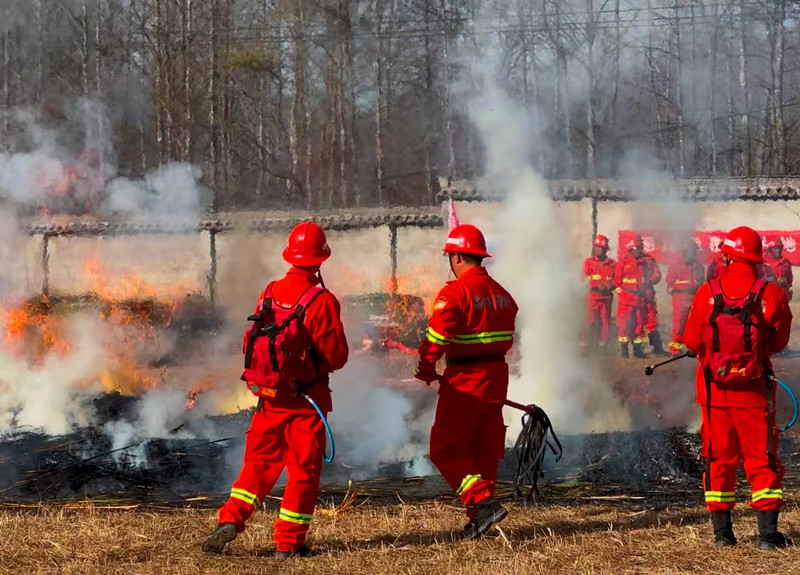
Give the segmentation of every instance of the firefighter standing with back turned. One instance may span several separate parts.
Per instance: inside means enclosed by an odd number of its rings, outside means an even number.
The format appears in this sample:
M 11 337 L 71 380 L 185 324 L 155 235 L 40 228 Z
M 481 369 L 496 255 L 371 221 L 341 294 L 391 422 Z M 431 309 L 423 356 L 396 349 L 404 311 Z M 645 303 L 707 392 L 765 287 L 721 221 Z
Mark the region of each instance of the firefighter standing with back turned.
M 467 508 L 468 522 L 462 535 L 465 540 L 483 536 L 491 527 L 507 517 L 507 510 L 493 498 L 499 462 L 503 459 L 505 450 L 505 429 L 502 412 L 507 393 L 509 374 L 505 356 L 512 346 L 517 306 L 510 294 L 492 278 L 481 265 L 484 258 L 490 257 L 483 234 L 473 225 L 459 225 L 452 229 L 443 250 L 457 279 L 447 283 L 436 298 L 425 339 L 419 349 L 420 358 L 415 377 L 428 384 L 440 380 L 439 399 L 430 440 L 430 458 Z M 436 373 L 436 363 L 443 355 L 446 361 L 446 368 L 442 377 Z
M 681 251 L 671 262 L 666 275 L 667 290 L 672 298 L 672 338 L 668 346 L 672 355 L 678 355 L 683 349 L 683 333 L 695 293 L 705 281 L 705 271 L 703 265 L 696 260 L 699 249 L 695 241 L 690 239 L 686 242 Z
M 696 378 L 697 403 L 702 406 L 702 435 L 704 456 L 707 462 L 704 484 L 706 508 L 711 512 L 716 546 L 721 547 L 737 544 L 730 516 L 735 503 L 736 473 L 741 456 L 747 478 L 752 487 L 751 507 L 757 511 L 760 547 L 764 549 L 784 548 L 792 542 L 778 531 L 778 516 L 784 502 L 782 484 L 785 469 L 777 455 L 778 430 L 775 424 L 775 389 L 770 356 L 783 350 L 789 341 L 792 317 L 786 295 L 778 286 L 758 278 L 757 266 L 762 263 L 762 240 L 752 228 L 740 227 L 731 231 L 722 244 L 723 262 L 727 269 L 722 278 L 712 280 L 702 286 L 695 296 L 684 335 L 685 346 L 698 356 L 700 363 Z
M 615 260 L 608 257 L 609 241 L 605 235 L 598 235 L 593 242 L 592 257 L 586 259 L 584 263 L 584 276 L 588 282 L 586 335 L 581 345 L 585 350 L 598 344 L 601 349 L 607 349 L 610 328 L 614 290 Z
M 272 489 L 285 468 L 289 475 L 273 534 L 278 559 L 308 555 L 305 542 L 317 501 L 322 464 L 326 443 L 326 436 L 323 422 L 308 401 L 301 395 L 279 389 L 271 399 L 262 395 L 247 434 L 244 462 L 239 478 L 234 482 L 229 499 L 219 511 L 219 525 L 202 545 L 205 552 L 218 553 L 245 528 L 245 523 Z M 262 309 L 262 304 L 298 312 L 297 306 L 302 302 L 305 309 L 302 324 L 307 329 L 315 356 L 313 374 L 310 383 L 302 387 L 302 392 L 310 397 L 326 415 L 333 409 L 328 379 L 330 373 L 343 367 L 348 360 L 348 346 L 340 316 L 340 304 L 332 293 L 316 286 L 322 283 L 319 268 L 331 255 L 323 229 L 311 222 L 303 222 L 291 232 L 283 257 L 292 266 L 283 278 L 269 285 L 259 297 L 256 313 Z

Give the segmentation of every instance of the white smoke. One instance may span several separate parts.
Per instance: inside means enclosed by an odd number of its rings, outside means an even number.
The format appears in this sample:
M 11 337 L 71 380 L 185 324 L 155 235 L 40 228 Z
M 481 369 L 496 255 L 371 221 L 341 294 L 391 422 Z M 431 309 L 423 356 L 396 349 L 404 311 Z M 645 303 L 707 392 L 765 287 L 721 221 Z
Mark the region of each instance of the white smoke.
M 118 178 L 111 181 L 106 190 L 106 206 L 110 211 L 131 214 L 144 213 L 148 214 L 193 215 L 199 215 L 201 211 L 201 201 L 202 189 L 199 182 L 202 175 L 201 170 L 193 165 L 182 163 L 169 163 L 148 173 L 143 181 L 136 181 L 125 178 Z
M 404 464 L 407 475 L 423 475 L 434 473 L 431 465 L 424 457 L 427 452 L 427 440 L 433 414 L 430 408 L 435 402 L 435 391 L 423 388 L 421 383 L 395 380 L 395 388 L 388 381 L 392 376 L 385 371 L 381 358 L 364 353 L 356 353 L 342 370 L 333 374 L 331 378 L 331 387 L 333 391 L 334 409 L 329 419 L 337 444 L 337 460 L 346 466 L 353 468 L 355 478 L 373 477 L 381 464 L 397 462 Z
M 203 172 L 192 164 L 174 162 L 152 169 L 141 180 L 118 176 L 107 110 L 102 103 L 88 99 L 82 99 L 64 110 L 68 120 L 56 127 L 47 125 L 31 110 L 14 110 L 13 115 L 22 132 L 14 141 L 9 152 L 0 153 L 0 197 L 22 206 L 50 208 L 67 208 L 76 213 L 96 211 L 98 216 L 116 213 L 127 215 L 161 215 L 197 217 L 203 212 L 203 201 L 209 193 L 199 184 Z
M 0 432 L 6 432 L 15 427 L 40 429 L 49 434 L 66 434 L 76 426 L 85 426 L 92 422 L 93 410 L 86 398 L 101 390 L 98 378 L 105 362 L 105 353 L 96 335 L 97 326 L 93 321 L 83 318 L 72 321 L 70 339 L 74 342 L 72 351 L 64 357 L 53 354 L 46 355 L 41 366 L 31 367 L 23 360 L 14 356 L 13 351 L 4 345 L 0 345 Z
M 493 274 L 515 297 L 520 307 L 517 329 L 520 360 L 519 375 L 511 381 L 510 397 L 524 403 L 536 403 L 547 411 L 556 427 L 564 428 L 576 433 L 625 429 L 630 425 L 629 416 L 614 396 L 607 381 L 592 365 L 579 359 L 578 335 L 584 318 L 583 307 L 574 305 L 583 301 L 584 291 L 577 267 L 568 255 L 569 233 L 560 225 L 556 205 L 552 202 L 546 182 L 530 165 L 530 143 L 541 136 L 530 131 L 524 110 L 510 100 L 500 87 L 494 74 L 490 58 L 486 58 L 476 70 L 479 89 L 470 107 L 470 114 L 482 137 L 486 155 L 485 187 L 501 194 L 505 201 L 496 226 L 497 260 L 493 266 Z

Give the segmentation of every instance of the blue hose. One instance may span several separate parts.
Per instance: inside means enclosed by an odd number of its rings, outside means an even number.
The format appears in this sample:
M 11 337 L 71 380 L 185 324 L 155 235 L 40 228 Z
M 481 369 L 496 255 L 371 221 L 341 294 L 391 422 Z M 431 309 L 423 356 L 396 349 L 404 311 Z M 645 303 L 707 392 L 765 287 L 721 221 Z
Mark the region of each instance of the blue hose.
M 799 412 L 798 400 L 792 390 L 783 382 L 779 380 L 775 379 L 776 382 L 787 392 L 791 399 L 793 403 L 794 409 L 794 413 L 792 418 L 789 423 L 782 427 L 780 430 L 781 434 L 786 431 L 794 425 L 798 418 L 798 410 Z
M 329 456 L 325 454 L 324 460 L 326 463 L 330 463 L 334 460 L 336 452 L 333 434 L 324 414 L 315 402 L 306 394 L 300 394 L 309 402 L 319 415 L 322 421 L 326 431 L 327 438 L 331 448 L 331 452 Z M 795 400 L 795 407 L 797 411 L 797 404 Z

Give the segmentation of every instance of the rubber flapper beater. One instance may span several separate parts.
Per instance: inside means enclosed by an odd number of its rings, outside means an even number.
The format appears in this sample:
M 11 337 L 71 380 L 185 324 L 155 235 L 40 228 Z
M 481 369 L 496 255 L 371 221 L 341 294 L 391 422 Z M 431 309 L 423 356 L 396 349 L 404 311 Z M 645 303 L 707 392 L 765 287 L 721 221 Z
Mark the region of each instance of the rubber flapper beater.
M 326 463 L 330 463 L 334 460 L 336 452 L 334 437 L 331 429 L 324 414 L 318 406 L 308 395 L 301 393 L 301 394 L 312 406 L 316 411 L 321 419 L 325 428 L 328 442 L 330 445 L 330 455 L 325 455 L 324 460 Z
M 532 404 L 526 406 L 506 399 L 505 405 L 525 412 L 521 419 L 522 429 L 512 450 L 517 460 L 517 469 L 514 486 L 517 496 L 522 496 L 522 486 L 526 484 L 529 488 L 525 497 L 528 501 L 539 494 L 538 481 L 543 475 L 542 469 L 545 452 L 545 448 L 549 448 L 556 457 L 556 461 L 560 460 L 563 450 L 560 442 L 546 413 L 539 407 Z M 553 443 L 548 440 L 548 433 L 552 439 Z
M 794 410 L 792 418 L 787 424 L 780 429 L 781 434 L 786 431 L 792 427 L 796 422 L 798 418 L 798 412 L 800 409 L 798 405 L 798 400 L 796 396 L 787 384 L 779 380 L 774 379 L 787 393 L 792 401 Z

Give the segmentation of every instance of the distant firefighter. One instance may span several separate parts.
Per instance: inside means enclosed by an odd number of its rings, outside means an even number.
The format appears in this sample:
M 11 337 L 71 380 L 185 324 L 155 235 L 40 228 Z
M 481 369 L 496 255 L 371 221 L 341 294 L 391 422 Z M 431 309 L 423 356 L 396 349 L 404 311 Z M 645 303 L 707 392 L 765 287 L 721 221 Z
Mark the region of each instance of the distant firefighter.
M 627 251 L 617 264 L 615 274 L 615 285 L 619 298 L 617 323 L 621 357 L 629 358 L 629 344 L 633 345 L 634 357 L 645 358 L 644 346 L 649 327 L 657 327 L 657 311 L 655 307 L 655 285 L 661 281 L 661 272 L 654 259 L 645 253 L 642 236 L 637 236 L 627 244 Z M 660 346 L 660 336 L 656 341 Z
M 766 251 L 762 268 L 760 268 L 766 272 L 762 278 L 775 283 L 786 293 L 789 302 L 793 297 L 793 278 L 792 263 L 783 255 L 784 244 L 780 237 L 775 240 L 770 242 L 764 246 Z
M 709 281 L 713 279 L 722 277 L 725 273 L 726 267 L 721 260 L 721 254 L 711 261 L 707 269 L 706 276 L 706 280 Z
M 614 280 L 616 265 L 616 261 L 608 257 L 609 245 L 609 239 L 603 235 L 598 235 L 593 242 L 592 256 L 585 260 L 583 274 L 588 283 L 587 306 L 587 323 L 582 345 L 586 349 L 599 345 L 603 349 L 607 348 L 612 314 L 612 307 L 614 292 Z
M 671 353 L 677 355 L 683 350 L 683 334 L 694 295 L 705 280 L 705 268 L 696 260 L 699 249 L 697 245 L 693 240 L 688 240 L 678 255 L 673 259 L 668 268 L 666 279 L 668 293 L 672 296 L 672 338 L 668 346 Z

